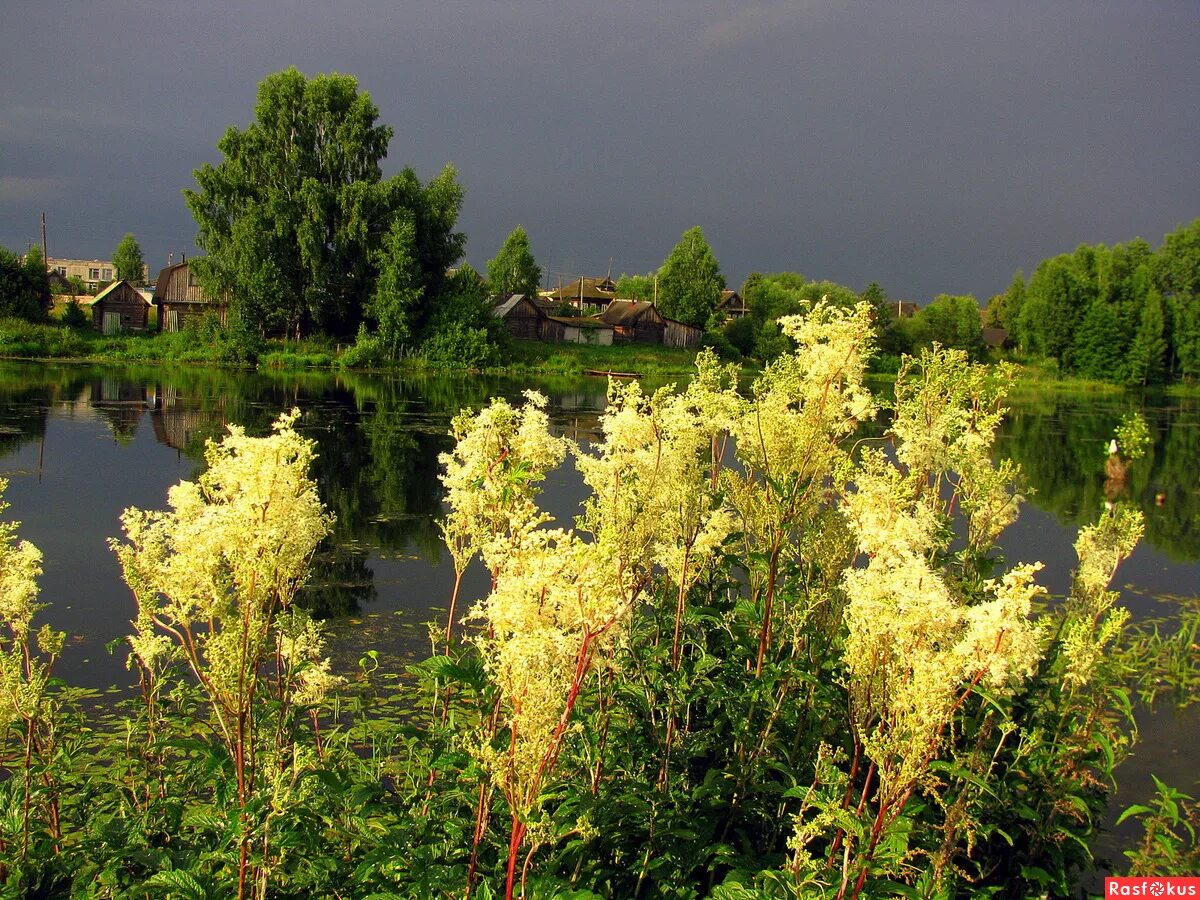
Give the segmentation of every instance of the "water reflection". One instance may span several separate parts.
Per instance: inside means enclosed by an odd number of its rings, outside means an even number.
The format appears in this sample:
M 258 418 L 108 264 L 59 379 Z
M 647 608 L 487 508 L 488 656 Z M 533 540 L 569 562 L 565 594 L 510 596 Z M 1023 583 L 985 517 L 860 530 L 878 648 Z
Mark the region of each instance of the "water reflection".
M 1128 401 L 1064 396 L 1038 397 L 1020 396 L 1011 405 L 1011 410 L 1001 428 L 998 449 L 1021 464 L 1033 491 L 1028 500 L 1037 507 L 1052 513 L 1061 524 L 1076 526 L 1094 521 L 1107 499 L 1105 464 L 1108 444 L 1122 415 L 1135 407 Z M 1200 402 L 1191 401 L 1153 404 L 1141 408 L 1150 426 L 1153 444 L 1145 457 L 1128 465 L 1123 492 L 1146 514 L 1146 543 L 1176 562 L 1200 560 Z

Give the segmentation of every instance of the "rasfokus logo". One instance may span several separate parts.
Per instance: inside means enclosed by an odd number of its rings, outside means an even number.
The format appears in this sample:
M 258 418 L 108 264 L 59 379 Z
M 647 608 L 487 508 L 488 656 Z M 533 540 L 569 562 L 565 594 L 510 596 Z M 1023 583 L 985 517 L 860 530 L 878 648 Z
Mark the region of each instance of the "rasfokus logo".
M 1200 898 L 1200 877 L 1110 877 L 1105 879 L 1105 889 L 1104 894 L 1105 898 L 1130 897 L 1159 898 L 1193 897 Z

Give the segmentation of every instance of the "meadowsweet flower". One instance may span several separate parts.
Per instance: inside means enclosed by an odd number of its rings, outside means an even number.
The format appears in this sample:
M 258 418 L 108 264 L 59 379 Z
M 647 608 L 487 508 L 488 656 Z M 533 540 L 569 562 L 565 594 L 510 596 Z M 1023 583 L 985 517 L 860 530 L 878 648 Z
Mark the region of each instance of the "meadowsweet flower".
M 306 577 L 310 556 L 331 526 L 309 473 L 314 457 L 314 443 L 298 435 L 293 427 L 299 411 L 281 415 L 268 437 L 251 438 L 237 425 L 222 442 L 208 442 L 205 454 L 208 467 L 196 481 L 183 481 L 168 490 L 168 511 L 126 510 L 122 519 L 128 543 L 111 542 L 139 607 L 132 644 L 135 656 L 153 673 L 174 653 L 182 653 L 210 693 L 226 727 L 247 704 L 247 669 L 263 658 L 275 614 L 289 606 Z M 169 652 L 163 636 L 177 649 Z
M 1063 679 L 1068 686 L 1077 687 L 1089 683 L 1106 649 L 1120 634 L 1129 618 L 1128 610 L 1113 606 L 1119 595 L 1108 588 L 1118 566 L 1133 550 L 1142 534 L 1144 518 L 1139 510 L 1119 505 L 1104 511 L 1096 524 L 1081 529 L 1075 545 L 1078 563 L 1061 633 L 1064 665 Z
M 465 411 L 451 422 L 455 449 L 438 457 L 444 469 L 441 479 L 446 489 L 446 502 L 451 512 L 442 521 L 443 536 L 460 573 L 473 556 L 486 552 L 489 544 L 514 531 L 516 523 L 526 523 L 535 518 L 542 522 L 549 519 L 537 511 L 534 501 L 545 473 L 562 462 L 569 443 L 549 433 L 545 396 L 528 390 L 523 407 L 515 408 L 503 399 L 495 399 L 477 415 Z
M 968 362 L 964 353 L 937 349 L 922 356 L 919 375 L 912 379 L 905 370 L 897 387 L 895 463 L 880 450 L 865 450 L 843 502 L 866 566 L 847 570 L 844 576 L 846 640 L 845 655 L 851 700 L 863 747 L 879 768 L 881 804 L 890 803 L 923 779 L 945 740 L 948 726 L 964 698 L 979 685 L 997 693 L 1009 693 L 1031 675 L 1041 655 L 1039 630 L 1031 618 L 1032 602 L 1043 590 L 1033 581 L 1040 564 L 1017 566 L 968 597 L 951 572 L 940 567 L 950 529 L 940 486 L 947 478 L 964 501 L 981 553 L 1015 514 L 1016 499 L 1009 487 L 1015 468 L 990 464 L 990 452 L 998 422 L 1002 385 Z

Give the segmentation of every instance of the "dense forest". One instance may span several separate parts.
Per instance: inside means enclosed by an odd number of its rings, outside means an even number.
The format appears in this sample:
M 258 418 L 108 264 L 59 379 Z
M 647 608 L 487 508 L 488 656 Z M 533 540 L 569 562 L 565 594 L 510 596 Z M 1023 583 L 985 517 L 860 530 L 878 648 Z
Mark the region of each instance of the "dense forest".
M 1021 353 L 1054 361 L 1061 370 L 1086 377 L 1144 386 L 1200 376 L 1200 223 L 1198 219 L 1167 234 L 1157 250 L 1140 238 L 1111 247 L 1082 245 L 1073 252 L 1041 261 L 1028 280 L 1018 271 L 1007 291 L 991 299 L 986 311 L 986 322 L 1009 330 Z

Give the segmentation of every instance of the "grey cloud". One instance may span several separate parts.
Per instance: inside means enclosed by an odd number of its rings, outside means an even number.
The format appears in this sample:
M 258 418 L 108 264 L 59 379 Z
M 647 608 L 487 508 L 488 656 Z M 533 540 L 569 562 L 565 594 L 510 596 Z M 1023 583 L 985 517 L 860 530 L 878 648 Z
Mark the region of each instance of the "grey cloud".
M 697 41 L 701 47 L 710 50 L 735 47 L 770 35 L 778 29 L 812 22 L 828 15 L 840 4 L 829 2 L 793 2 L 779 5 L 749 5 L 741 7 L 728 17 L 703 27 L 698 34 Z

